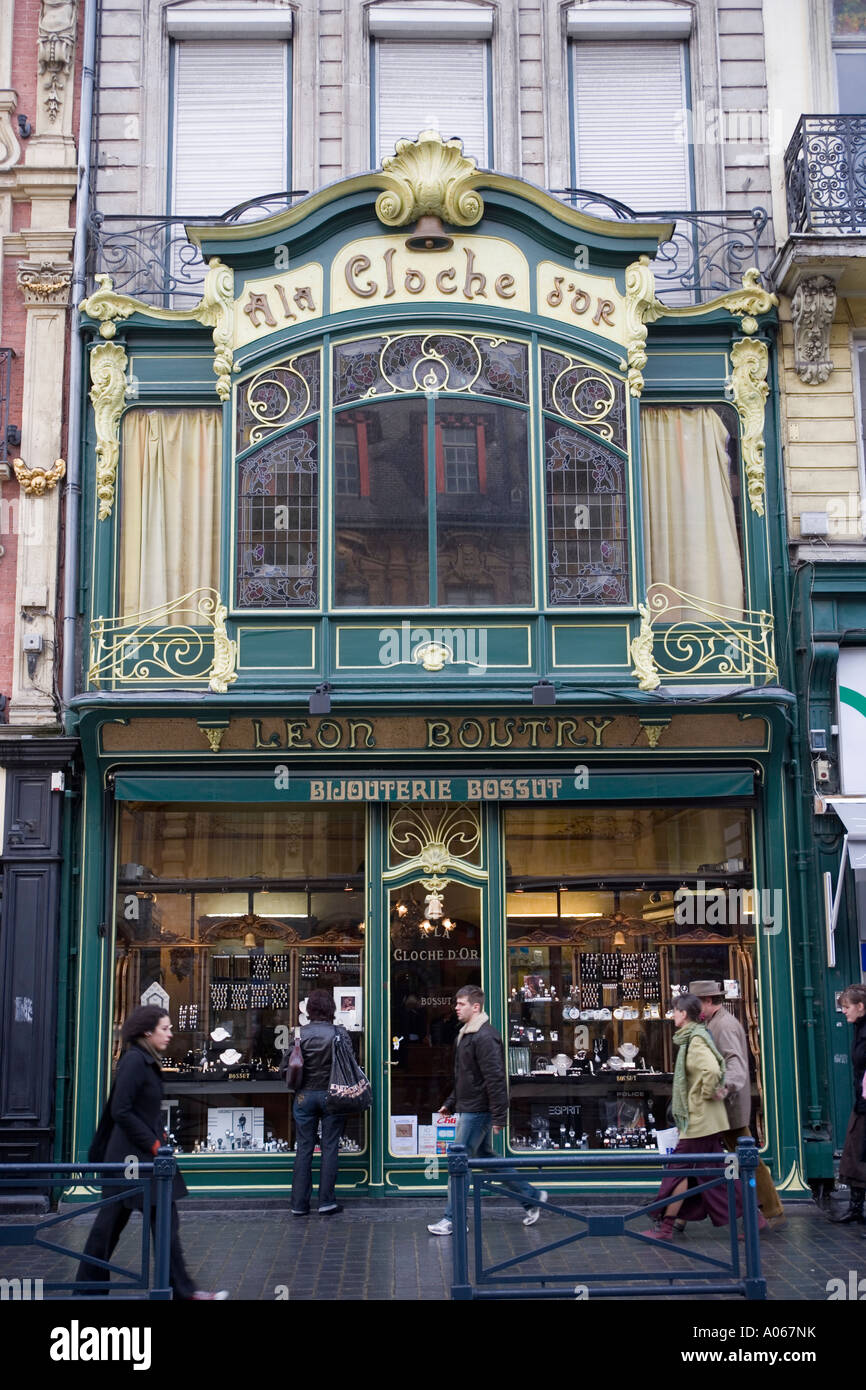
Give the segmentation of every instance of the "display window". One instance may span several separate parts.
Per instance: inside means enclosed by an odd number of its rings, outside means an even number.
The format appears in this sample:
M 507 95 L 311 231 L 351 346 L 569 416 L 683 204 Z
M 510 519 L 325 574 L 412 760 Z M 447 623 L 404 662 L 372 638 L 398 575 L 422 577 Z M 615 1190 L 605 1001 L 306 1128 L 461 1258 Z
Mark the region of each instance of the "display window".
M 365 1035 L 364 810 L 127 803 L 120 806 L 115 961 L 115 1056 L 125 1016 L 140 1003 L 158 1003 L 168 1010 L 175 1030 L 163 1070 L 167 1127 L 180 1154 L 291 1152 L 294 1144 L 291 1095 L 277 1069 L 297 1025 L 305 1020 L 304 1002 L 313 987 L 334 990 L 336 1020 L 347 1028 L 363 1066 Z M 348 1119 L 342 1146 L 357 1152 L 365 1143 L 364 1117 Z
M 674 1058 L 671 997 L 696 979 L 719 980 L 727 1008 L 743 1024 L 749 1045 L 754 1133 L 763 1136 L 759 1034 L 755 983 L 756 899 L 752 882 L 750 813 L 746 808 L 681 806 L 513 809 L 506 812 L 507 906 L 507 1046 L 511 1090 L 510 1143 L 513 1150 L 655 1148 L 655 1129 L 668 1128 Z

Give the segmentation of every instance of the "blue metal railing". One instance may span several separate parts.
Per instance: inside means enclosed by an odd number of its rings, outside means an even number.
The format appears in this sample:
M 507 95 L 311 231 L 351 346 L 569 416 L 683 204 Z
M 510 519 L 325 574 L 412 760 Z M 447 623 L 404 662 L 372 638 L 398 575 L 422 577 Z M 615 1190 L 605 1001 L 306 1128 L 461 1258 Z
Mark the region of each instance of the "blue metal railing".
M 88 1254 L 87 1262 L 121 1278 L 127 1282 L 39 1280 L 40 1294 L 73 1295 L 139 1294 L 150 1300 L 171 1300 L 172 1290 L 169 1281 L 172 1191 L 177 1162 L 171 1149 L 161 1148 L 153 1162 L 139 1162 L 135 1179 L 129 1177 L 126 1163 L 109 1163 L 0 1165 L 0 1192 L 7 1191 L 19 1195 L 25 1191 L 67 1187 L 71 1184 L 98 1185 L 105 1189 L 118 1189 L 108 1196 L 32 1222 L 0 1223 L 0 1247 L 32 1247 L 71 1257 L 78 1265 L 83 1252 L 44 1238 L 42 1233 L 79 1217 L 141 1195 L 142 1203 L 140 1260 L 137 1269 L 129 1269 Z M 150 1258 L 151 1242 L 153 1246 L 153 1273 L 150 1279 Z
M 754 1139 L 739 1139 L 736 1154 L 683 1154 L 659 1155 L 602 1151 L 558 1157 L 471 1158 L 463 1146 L 451 1146 L 448 1157 L 450 1203 L 453 1216 L 453 1279 L 450 1296 L 455 1300 L 573 1298 L 577 1286 L 597 1297 L 699 1296 L 726 1294 L 757 1300 L 766 1299 L 766 1280 L 762 1277 L 755 1174 L 759 1159 Z M 624 1211 L 586 1210 L 544 1202 L 541 1209 L 577 1224 L 577 1231 L 539 1247 L 485 1265 L 482 1193 L 498 1190 L 498 1181 L 512 1180 L 515 1170 L 542 1183 L 558 1177 L 572 1181 L 579 1175 L 612 1178 L 616 1176 L 663 1178 L 672 1174 L 699 1180 L 687 1193 L 690 1198 L 713 1188 L 724 1188 L 728 1203 L 729 1260 L 628 1229 L 628 1222 L 647 1219 L 679 1199 L 670 1195 Z M 690 1262 L 681 1268 L 599 1270 L 586 1250 L 582 1269 L 543 1268 L 543 1257 L 589 1239 L 622 1236 L 658 1251 L 674 1252 Z M 474 1266 L 470 1273 L 469 1238 L 466 1228 L 472 1194 Z M 741 1193 L 744 1239 L 741 1252 L 737 1231 L 737 1186 Z

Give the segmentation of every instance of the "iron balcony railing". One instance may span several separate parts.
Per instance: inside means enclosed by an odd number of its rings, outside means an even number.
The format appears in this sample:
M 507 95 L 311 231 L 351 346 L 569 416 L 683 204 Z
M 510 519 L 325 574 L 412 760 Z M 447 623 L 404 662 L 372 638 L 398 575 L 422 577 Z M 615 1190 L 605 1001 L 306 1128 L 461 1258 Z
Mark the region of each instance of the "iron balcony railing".
M 88 230 L 88 266 L 89 290 L 93 290 L 95 274 L 106 273 L 111 276 L 115 290 L 158 307 L 189 308 L 200 300 L 206 269 L 199 248 L 187 239 L 186 226 L 243 223 L 262 220 L 288 208 L 306 194 L 306 190 L 286 190 L 241 203 L 219 216 L 127 216 L 91 211 Z
M 659 293 L 670 303 L 698 303 L 740 287 L 744 270 L 756 265 L 765 283 L 773 255 L 772 239 L 767 232 L 768 214 L 761 207 L 743 211 L 656 210 L 636 212 L 620 202 L 586 190 L 568 188 L 551 191 L 570 206 L 616 221 L 670 221 L 676 226 L 672 239 L 660 246 L 653 268 Z M 236 224 L 259 220 L 285 209 L 305 195 L 305 190 L 290 190 L 242 203 L 218 218 L 144 215 L 134 217 L 92 212 L 89 223 L 88 266 L 91 289 L 96 273 L 111 274 L 115 290 L 159 307 L 190 307 L 200 299 L 205 270 L 199 249 L 187 239 L 185 228 L 191 225 Z
M 766 284 L 774 252 L 768 212 L 760 207 L 743 210 L 687 210 L 657 209 L 637 211 L 614 199 L 583 189 L 567 188 L 552 191 L 570 206 L 595 215 L 628 222 L 662 221 L 675 224 L 671 240 L 661 243 L 653 263 L 653 272 L 660 297 L 671 303 L 699 303 L 741 287 L 744 271 L 755 266 Z
M 794 233 L 841 234 L 849 235 L 866 233 L 866 114 L 860 115 L 805 115 L 800 118 L 785 154 L 785 170 L 789 232 Z
M 0 347 L 0 465 L 7 465 L 9 456 L 7 436 L 9 421 L 9 412 L 11 392 L 11 372 L 12 360 L 15 355 L 13 348 Z

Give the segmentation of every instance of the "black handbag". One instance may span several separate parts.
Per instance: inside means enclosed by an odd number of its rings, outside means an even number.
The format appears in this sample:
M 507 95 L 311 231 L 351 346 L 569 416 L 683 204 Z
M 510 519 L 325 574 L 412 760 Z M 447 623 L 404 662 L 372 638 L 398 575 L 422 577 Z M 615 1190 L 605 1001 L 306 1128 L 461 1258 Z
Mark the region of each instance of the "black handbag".
M 372 1088 L 368 1078 L 357 1062 L 349 1035 L 344 1028 L 337 1026 L 335 1029 L 332 1056 L 331 1075 L 325 1105 L 326 1112 L 330 1114 L 348 1114 L 362 1112 L 370 1108 L 372 1101 Z
M 299 1030 L 296 1030 L 294 1043 L 290 1053 L 284 1056 L 279 1071 L 285 1076 L 287 1088 L 292 1091 L 296 1091 L 301 1087 L 303 1079 L 304 1061 L 301 1047 Z

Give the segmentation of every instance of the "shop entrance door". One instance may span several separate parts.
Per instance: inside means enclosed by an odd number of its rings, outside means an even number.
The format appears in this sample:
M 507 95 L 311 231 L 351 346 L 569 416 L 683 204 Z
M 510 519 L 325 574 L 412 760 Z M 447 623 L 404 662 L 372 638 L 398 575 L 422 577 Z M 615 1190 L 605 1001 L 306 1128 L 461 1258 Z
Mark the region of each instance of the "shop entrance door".
M 449 1134 L 436 1115 L 452 1088 L 453 1049 L 459 1026 L 454 1009 L 455 992 L 465 984 L 482 984 L 482 930 L 484 889 L 452 878 L 440 894 L 432 894 L 423 881 L 417 879 L 389 889 L 390 957 L 389 1025 L 389 1109 L 386 1153 L 389 1159 L 415 1159 L 420 1167 L 429 1169 L 428 1159 L 438 1153 L 443 1156 Z

